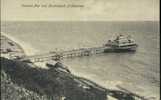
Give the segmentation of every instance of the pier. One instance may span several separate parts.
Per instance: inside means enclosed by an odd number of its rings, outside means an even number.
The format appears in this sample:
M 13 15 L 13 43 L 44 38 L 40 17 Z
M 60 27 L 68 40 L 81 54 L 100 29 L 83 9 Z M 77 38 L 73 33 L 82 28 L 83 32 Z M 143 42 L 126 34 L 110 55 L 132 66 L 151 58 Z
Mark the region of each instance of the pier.
M 111 40 L 106 43 L 105 45 L 97 47 L 84 48 L 74 49 L 66 51 L 52 51 L 47 53 L 34 55 L 32 56 L 26 56 L 23 50 L 20 45 L 19 45 L 13 41 L 4 36 L 1 36 L 1 41 L 2 43 L 1 50 L 0 50 L 4 57 L 11 59 L 15 59 L 20 61 L 29 62 L 42 62 L 52 60 L 60 60 L 66 58 L 80 57 L 85 56 L 90 56 L 90 55 L 103 53 L 109 51 L 124 52 L 131 51 L 135 51 L 138 45 L 132 40 L 131 40 L 128 38 L 123 37 L 123 35 L 119 35 L 121 36 L 117 36 L 117 38 L 115 40 L 111 41 Z
M 106 49 L 107 50 L 111 50 L 111 48 L 106 46 L 103 46 L 101 47 L 85 48 L 75 49 L 67 51 L 51 52 L 44 54 L 37 55 L 31 56 L 26 56 L 18 60 L 21 60 L 19 61 L 32 62 L 42 62 L 50 60 L 60 60 L 66 58 L 78 57 L 87 56 L 91 56 L 89 55 L 104 53 Z

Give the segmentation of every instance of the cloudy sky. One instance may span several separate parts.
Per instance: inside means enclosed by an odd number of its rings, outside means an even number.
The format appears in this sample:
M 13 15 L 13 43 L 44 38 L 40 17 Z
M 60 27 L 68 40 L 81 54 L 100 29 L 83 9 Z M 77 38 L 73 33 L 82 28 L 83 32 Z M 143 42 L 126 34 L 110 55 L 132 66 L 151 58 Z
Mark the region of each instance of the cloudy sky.
M 87 20 L 96 20 L 118 21 L 116 20 L 126 21 L 133 20 L 131 21 L 140 20 L 159 20 L 159 0 L 1 0 L 1 19 L 4 20 L 22 20 L 29 21 L 34 20 L 38 21 L 43 20 L 47 21 L 50 20 L 56 21 L 54 20 L 60 20 L 64 21 L 73 20 L 79 21 L 80 20 L 86 21 Z M 80 5 L 84 5 L 84 7 L 71 8 L 63 7 L 53 7 L 47 8 L 49 7 L 44 8 L 40 7 L 39 8 L 29 7 L 22 7 L 23 4 L 26 5 L 38 4 L 43 5 L 41 4 L 50 5 L 48 4 L 57 5 L 64 4 L 66 5 L 71 4 Z

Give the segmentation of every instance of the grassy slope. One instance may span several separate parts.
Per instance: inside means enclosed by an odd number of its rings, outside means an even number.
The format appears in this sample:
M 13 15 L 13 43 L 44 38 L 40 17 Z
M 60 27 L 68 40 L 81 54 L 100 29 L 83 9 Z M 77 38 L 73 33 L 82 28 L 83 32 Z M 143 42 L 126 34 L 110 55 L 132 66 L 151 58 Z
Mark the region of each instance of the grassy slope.
M 2 64 L 1 71 L 2 72 L 1 75 L 2 80 L 1 82 L 2 100 L 28 100 L 32 99 L 39 100 L 47 100 L 51 99 L 56 100 L 60 100 L 60 98 L 64 96 L 64 97 L 68 98 L 65 100 L 106 100 L 106 93 L 97 89 L 93 88 L 89 89 L 85 89 L 80 86 L 79 85 L 76 81 L 74 81 L 73 77 L 70 77 L 70 75 L 66 73 L 59 72 L 53 69 L 49 70 L 40 69 L 31 67 L 25 63 L 20 62 L 16 61 L 12 61 L 7 59 L 1 58 L 1 66 Z

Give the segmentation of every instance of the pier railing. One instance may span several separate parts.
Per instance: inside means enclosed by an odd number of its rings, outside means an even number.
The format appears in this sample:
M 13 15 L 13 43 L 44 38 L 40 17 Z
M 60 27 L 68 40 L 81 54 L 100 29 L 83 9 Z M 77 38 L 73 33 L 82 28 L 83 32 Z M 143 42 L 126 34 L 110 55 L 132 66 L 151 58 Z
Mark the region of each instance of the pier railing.
M 87 48 L 75 49 L 67 51 L 51 52 L 44 54 L 37 55 L 31 56 L 27 56 L 20 59 L 20 61 L 25 61 L 38 62 L 42 62 L 50 60 L 60 60 L 64 58 L 70 58 L 74 57 L 89 56 L 95 54 L 104 53 L 105 50 L 110 49 L 111 49 L 111 48 L 104 46 L 100 47 Z

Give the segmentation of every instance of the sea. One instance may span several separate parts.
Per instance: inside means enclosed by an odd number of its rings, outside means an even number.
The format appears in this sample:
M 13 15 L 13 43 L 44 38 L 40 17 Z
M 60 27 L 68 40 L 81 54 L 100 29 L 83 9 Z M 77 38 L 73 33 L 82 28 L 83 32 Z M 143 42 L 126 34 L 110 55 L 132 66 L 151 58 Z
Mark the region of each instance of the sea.
M 84 77 L 93 81 L 100 85 L 109 89 L 120 89 L 116 86 L 120 86 L 132 92 L 148 98 L 154 97 L 155 100 L 159 100 L 160 76 L 160 36 L 159 21 L 39 21 L 9 21 L 7 22 L 1 22 L 1 28 L 3 32 L 32 47 L 37 52 L 33 51 L 35 55 L 36 54 L 41 54 L 46 53 L 52 51 L 59 51 L 76 49 L 81 48 L 95 47 L 104 45 L 109 39 L 111 39 L 120 34 L 125 35 L 130 35 L 136 42 L 139 45 L 136 52 L 132 53 L 127 52 L 125 53 L 106 53 L 89 56 L 83 57 L 78 57 L 65 59 L 61 61 L 70 69 L 72 73 L 78 76 Z

